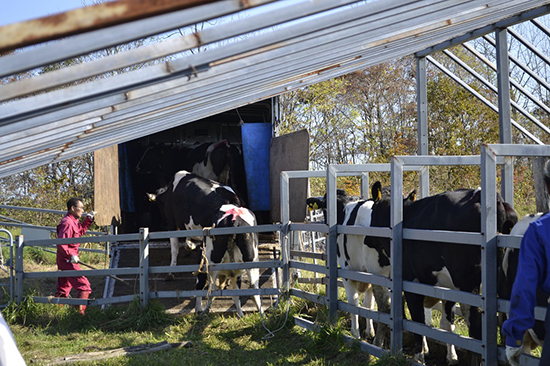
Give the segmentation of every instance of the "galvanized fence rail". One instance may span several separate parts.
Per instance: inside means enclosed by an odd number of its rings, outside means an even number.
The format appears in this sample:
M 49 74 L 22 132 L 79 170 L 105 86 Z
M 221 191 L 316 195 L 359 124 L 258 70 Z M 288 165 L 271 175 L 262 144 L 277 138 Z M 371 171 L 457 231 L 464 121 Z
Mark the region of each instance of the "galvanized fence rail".
M 481 146 L 481 155 L 471 156 L 399 156 L 393 158 L 391 164 L 375 164 L 351 166 L 343 165 L 331 165 L 326 172 L 293 171 L 281 173 L 282 246 L 288 245 L 292 230 L 324 232 L 328 234 L 326 259 L 327 265 L 323 266 L 292 260 L 282 264 L 289 269 L 295 268 L 323 274 L 327 285 L 326 296 L 291 287 L 288 276 L 284 278 L 285 288 L 289 289 L 290 295 L 306 299 L 327 306 L 332 319 L 336 319 L 337 311 L 344 311 L 360 315 L 388 325 L 391 330 L 391 353 L 403 350 L 403 331 L 415 333 L 480 354 L 484 365 L 496 365 L 498 360 L 505 361 L 504 348 L 497 346 L 497 312 L 508 312 L 509 301 L 497 299 L 497 248 L 513 247 L 519 248 L 520 238 L 497 234 L 496 222 L 496 200 L 497 164 L 510 164 L 510 158 L 524 156 L 532 157 L 550 156 L 550 146 L 491 144 Z M 448 166 L 454 165 L 476 165 L 481 167 L 482 209 L 482 233 L 474 233 L 402 229 L 403 217 L 402 208 L 403 171 L 416 170 L 425 175 L 429 166 Z M 417 283 L 402 281 L 402 239 L 437 241 L 480 246 L 482 255 L 482 291 L 480 295 Z M 336 177 L 346 175 L 362 175 L 364 188 L 369 171 L 390 171 L 392 191 L 391 228 L 364 228 L 336 225 Z M 482 309 L 482 340 L 477 340 L 437 329 L 402 318 L 403 291 L 415 293 L 478 307 Z M 391 238 L 391 279 L 370 274 L 338 269 L 336 259 L 337 235 L 346 233 Z M 288 203 L 288 184 L 290 179 L 327 176 L 327 224 L 297 224 L 289 222 Z M 347 278 L 390 288 L 392 293 L 390 314 L 384 314 L 338 300 L 338 278 Z M 360 347 L 375 356 L 381 356 L 388 351 L 365 342 L 360 342 Z M 538 358 L 521 355 L 522 365 L 538 365 Z M 317 327 L 312 322 L 296 317 L 296 324 L 311 329 Z M 546 309 L 538 307 L 535 311 L 537 320 L 544 320 Z
M 508 312 L 509 301 L 496 299 L 497 275 L 497 248 L 513 247 L 519 248 L 520 238 L 498 235 L 496 225 L 496 164 L 510 164 L 510 157 L 529 156 L 527 157 L 550 156 L 550 146 L 493 144 L 482 146 L 480 155 L 470 156 L 399 156 L 393 158 L 391 164 L 347 165 L 331 165 L 326 172 L 316 171 L 289 171 L 281 173 L 281 224 L 241 228 L 211 228 L 210 235 L 218 235 L 249 232 L 280 232 L 281 260 L 244 263 L 210 264 L 210 270 L 245 268 L 282 268 L 283 284 L 282 289 L 265 289 L 217 290 L 210 292 L 210 296 L 278 295 L 287 291 L 292 296 L 303 298 L 328 307 L 331 320 L 336 320 L 337 312 L 344 311 L 360 315 L 388 325 L 391 330 L 391 350 L 382 349 L 366 342 L 360 342 L 360 348 L 379 358 L 386 353 L 402 351 L 403 345 L 403 331 L 412 332 L 480 354 L 484 365 L 492 365 L 505 360 L 503 347 L 497 347 L 497 312 Z M 204 235 L 201 230 L 150 233 L 145 227 L 140 233 L 111 236 L 25 241 L 23 236 L 18 237 L 14 262 L 15 280 L 14 301 L 21 302 L 23 297 L 22 286 L 24 280 L 34 278 L 78 276 L 139 275 L 140 285 L 139 300 L 145 306 L 150 298 L 155 298 L 208 296 L 208 291 L 149 291 L 148 278 L 150 274 L 197 271 L 199 265 L 149 267 L 149 239 L 181 238 Z M 402 229 L 402 205 L 403 171 L 420 171 L 424 183 L 428 166 L 446 166 L 451 165 L 481 165 L 482 209 L 482 233 L 471 233 Z M 480 246 L 482 254 L 482 294 L 479 295 L 416 283 L 402 281 L 402 239 L 440 241 Z M 29 247 L 84 242 L 122 241 L 139 241 L 140 253 L 139 267 L 98 270 L 42 272 L 23 272 L 23 249 Z M 362 191 L 368 191 L 368 173 L 388 170 L 391 174 L 392 196 L 391 228 L 367 228 L 336 225 L 336 180 L 338 176 L 357 175 L 362 176 Z M 435 329 L 403 318 L 402 308 L 403 302 L 402 291 L 449 300 L 482 308 L 482 339 L 478 340 Z M 391 278 L 338 268 L 336 258 L 336 236 L 343 233 L 391 238 Z M 311 223 L 294 223 L 289 221 L 289 182 L 292 178 L 327 177 L 327 224 Z M 392 289 L 392 304 L 390 314 L 384 314 L 338 300 L 339 278 L 347 278 Z M 328 234 L 325 254 L 291 250 L 293 231 L 319 232 Z M 322 274 L 322 280 L 327 289 L 325 295 L 309 292 L 293 287 L 290 280 L 291 268 Z M 134 294 L 104 299 L 83 300 L 34 297 L 37 302 L 79 305 L 102 305 L 133 301 Z M 295 316 L 295 324 L 314 330 L 316 324 Z M 325 265 L 298 261 L 297 257 L 308 257 L 326 261 Z M 539 359 L 523 355 L 521 361 L 523 365 L 536 365 Z M 535 313 L 538 320 L 543 320 L 547 309 L 537 308 Z M 427 193 L 427 186 L 421 189 Z
M 242 289 L 238 290 L 164 291 L 150 291 L 148 279 L 150 274 L 189 272 L 199 270 L 199 264 L 171 266 L 149 266 L 149 258 L 150 240 L 159 239 L 167 239 L 173 237 L 182 238 L 203 236 L 203 230 L 194 230 L 155 232 L 149 232 L 148 228 L 142 228 L 139 233 L 62 239 L 38 240 L 25 240 L 23 235 L 19 236 L 16 244 L 14 265 L 15 279 L 13 300 L 19 304 L 23 299 L 23 283 L 25 279 L 66 277 L 77 276 L 114 276 L 137 275 L 139 279 L 139 301 L 142 306 L 146 306 L 150 298 L 165 298 L 206 297 L 210 296 L 223 297 L 227 296 L 280 295 L 279 288 Z M 24 248 L 35 247 L 42 247 L 61 244 L 92 242 L 100 243 L 107 241 L 111 242 L 128 241 L 139 241 L 139 267 L 133 267 L 86 270 L 31 272 L 24 272 L 23 254 Z M 41 303 L 48 303 L 78 305 L 102 305 L 132 302 L 137 295 L 125 295 L 108 298 L 98 299 L 79 299 L 33 296 L 34 301 Z M 282 268 L 282 263 L 280 259 L 270 261 L 264 261 L 240 263 L 226 263 L 220 264 L 210 263 L 208 267 L 209 271 L 218 270 L 261 268 Z M 280 231 L 281 225 L 275 224 L 273 225 L 260 225 L 252 227 L 226 228 L 216 228 L 210 229 L 210 235 L 224 235 L 242 233 Z

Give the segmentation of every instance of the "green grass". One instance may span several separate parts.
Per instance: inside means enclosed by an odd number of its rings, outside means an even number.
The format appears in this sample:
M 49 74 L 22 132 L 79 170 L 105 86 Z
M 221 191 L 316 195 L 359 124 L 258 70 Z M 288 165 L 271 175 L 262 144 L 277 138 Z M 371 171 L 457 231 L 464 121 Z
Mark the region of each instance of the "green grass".
M 390 365 L 405 365 L 403 357 L 388 357 L 386 361 L 372 359 L 356 345 L 346 343 L 343 336 L 346 332 L 342 324 L 321 327 L 319 332 L 312 332 L 294 325 L 291 318 L 297 312 L 294 305 L 289 308 L 289 316 L 287 322 L 286 305 L 272 309 L 263 317 L 258 313 L 247 314 L 241 319 L 231 315 L 210 314 L 201 318 L 189 315 L 175 317 L 165 313 L 162 305 L 153 301 L 142 311 L 136 301 L 128 306 L 115 306 L 102 310 L 96 307 L 89 307 L 85 316 L 81 316 L 72 307 L 33 303 L 29 298 L 20 306 L 11 305 L 2 311 L 9 322 L 20 350 L 27 363 L 46 364 L 48 360 L 79 353 L 161 342 L 177 343 L 191 340 L 193 347 L 166 350 L 154 353 L 120 357 L 75 364 L 98 365 L 310 365 L 353 365 L 374 363 L 379 366 Z M 271 335 L 266 329 L 273 331 L 281 330 Z

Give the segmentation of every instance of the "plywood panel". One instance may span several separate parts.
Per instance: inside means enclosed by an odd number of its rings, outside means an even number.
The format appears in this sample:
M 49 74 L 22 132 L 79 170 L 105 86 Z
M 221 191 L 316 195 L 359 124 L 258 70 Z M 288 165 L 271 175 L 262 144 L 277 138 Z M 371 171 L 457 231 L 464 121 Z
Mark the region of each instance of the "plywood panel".
M 308 170 L 309 166 L 309 134 L 307 130 L 302 130 L 293 133 L 277 137 L 272 140 L 270 154 L 271 206 L 271 217 L 273 222 L 281 222 L 280 197 L 280 175 L 282 171 L 303 170 Z M 308 179 L 292 179 L 290 182 L 290 220 L 296 222 L 303 222 L 306 215 L 306 203 L 308 188 Z
M 97 225 L 102 226 L 110 225 L 115 222 L 120 222 L 121 216 L 120 207 L 119 184 L 118 155 L 118 145 L 114 145 L 94 152 L 94 198 L 95 196 L 94 208 L 97 212 L 95 219 Z

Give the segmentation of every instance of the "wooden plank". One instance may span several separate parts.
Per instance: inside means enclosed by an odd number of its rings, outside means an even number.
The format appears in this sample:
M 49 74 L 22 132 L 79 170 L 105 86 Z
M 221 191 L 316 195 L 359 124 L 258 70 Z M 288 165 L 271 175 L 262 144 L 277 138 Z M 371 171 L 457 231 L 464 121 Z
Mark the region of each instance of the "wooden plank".
M 6 25 L 0 28 L 0 52 L 7 51 L 52 40 L 128 22 L 209 3 L 216 0 L 119 0 L 90 6 L 23 22 Z
M 118 145 L 114 145 L 94 152 L 94 208 L 97 212 L 95 219 L 95 223 L 100 226 L 107 226 L 116 223 L 120 223 L 121 218 L 119 190 L 118 157 Z

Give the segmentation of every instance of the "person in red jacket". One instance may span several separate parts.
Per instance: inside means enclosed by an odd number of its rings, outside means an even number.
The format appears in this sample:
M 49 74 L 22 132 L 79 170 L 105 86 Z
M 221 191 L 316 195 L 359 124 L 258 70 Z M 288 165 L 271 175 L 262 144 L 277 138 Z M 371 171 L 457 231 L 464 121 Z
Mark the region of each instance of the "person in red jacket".
M 82 200 L 73 196 L 67 202 L 67 213 L 61 220 L 57 227 L 57 238 L 76 238 L 84 235 L 89 227 L 93 222 L 93 212 L 89 213 L 81 224 L 80 220 L 84 212 L 84 208 Z M 68 298 L 72 288 L 75 288 L 77 292 L 77 298 L 84 299 L 88 299 L 91 292 L 92 292 L 89 280 L 84 276 L 76 277 L 59 277 L 57 281 L 57 288 L 56 297 Z M 82 270 L 79 264 L 79 242 L 72 244 L 61 244 L 57 245 L 57 265 L 59 270 Z M 84 316 L 86 307 L 85 305 L 77 305 L 76 308 Z

